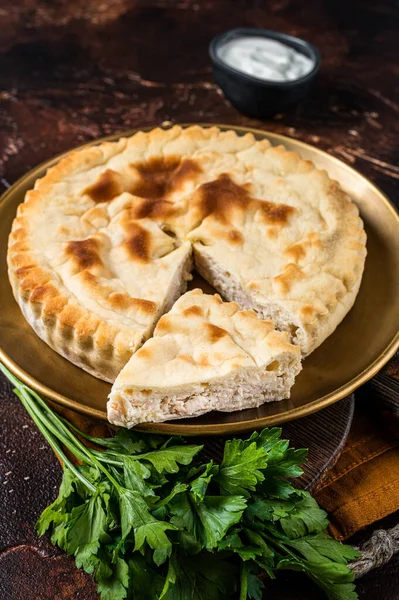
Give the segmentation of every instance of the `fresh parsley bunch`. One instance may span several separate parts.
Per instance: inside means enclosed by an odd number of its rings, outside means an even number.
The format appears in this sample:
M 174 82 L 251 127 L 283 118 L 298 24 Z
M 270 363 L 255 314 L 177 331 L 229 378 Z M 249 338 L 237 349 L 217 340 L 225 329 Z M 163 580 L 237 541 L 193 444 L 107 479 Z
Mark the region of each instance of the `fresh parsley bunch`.
M 252 434 L 248 440 L 235 439 L 226 441 L 221 465 L 201 461 L 202 446 L 189 444 L 179 438 L 168 439 L 121 430 L 112 438 L 94 438 L 83 433 L 53 412 L 39 396 L 22 383 L 0 364 L 0 368 L 15 386 L 16 393 L 46 439 L 64 463 L 64 473 L 58 497 L 42 514 L 37 525 L 39 535 L 49 531 L 52 543 L 75 557 L 76 565 L 94 576 L 102 600 L 225 600 L 229 598 L 261 600 L 264 575 L 274 579 L 276 571 L 288 569 L 305 572 L 333 600 L 353 600 L 357 598 L 348 561 L 359 556 L 357 551 L 334 540 L 325 533 L 328 522 L 325 513 L 307 492 L 295 489 L 288 480 L 299 476 L 307 451 L 290 448 L 288 441 L 281 439 L 281 429 L 275 428 Z M 82 463 L 78 467 L 70 460 L 64 447 Z M 97 450 L 82 443 L 81 438 L 86 438 Z

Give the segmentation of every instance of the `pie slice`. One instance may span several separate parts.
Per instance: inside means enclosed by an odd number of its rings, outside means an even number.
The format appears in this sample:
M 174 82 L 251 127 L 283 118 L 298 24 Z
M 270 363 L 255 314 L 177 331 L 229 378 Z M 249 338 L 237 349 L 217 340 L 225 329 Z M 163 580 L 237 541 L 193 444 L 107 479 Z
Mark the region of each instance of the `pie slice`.
M 132 356 L 115 381 L 110 394 L 107 408 L 109 421 L 120 426 L 131 427 L 144 422 L 162 422 L 166 420 L 197 416 L 213 410 L 231 411 L 257 407 L 266 402 L 288 398 L 295 378 L 301 369 L 300 349 L 288 342 L 288 333 L 274 330 L 272 322 L 259 320 L 254 311 L 240 309 L 236 302 L 224 303 L 219 295 L 206 295 L 199 288 L 185 294 L 175 303 L 170 312 L 160 319 L 152 337 Z

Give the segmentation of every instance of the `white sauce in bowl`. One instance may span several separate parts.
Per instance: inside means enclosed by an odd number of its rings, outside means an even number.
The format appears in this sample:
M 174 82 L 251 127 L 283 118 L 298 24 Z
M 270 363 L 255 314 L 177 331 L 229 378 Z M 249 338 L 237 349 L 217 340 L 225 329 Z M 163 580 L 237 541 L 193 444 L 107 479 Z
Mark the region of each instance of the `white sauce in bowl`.
M 256 36 L 234 38 L 217 48 L 217 56 L 227 65 L 241 72 L 262 80 L 280 82 L 296 80 L 308 74 L 313 68 L 315 64 L 313 60 L 291 47 L 271 38 Z

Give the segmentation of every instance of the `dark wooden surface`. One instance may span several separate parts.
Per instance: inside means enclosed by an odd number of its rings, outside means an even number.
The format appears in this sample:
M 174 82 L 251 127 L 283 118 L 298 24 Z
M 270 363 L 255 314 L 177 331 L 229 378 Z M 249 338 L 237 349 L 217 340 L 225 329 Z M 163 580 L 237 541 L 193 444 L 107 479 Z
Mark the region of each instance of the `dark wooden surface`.
M 318 146 L 352 165 L 375 182 L 396 202 L 399 197 L 398 99 L 399 3 L 393 0 L 246 0 L 1 0 L 0 11 L 0 191 L 38 163 L 62 151 L 98 136 L 136 127 L 157 125 L 163 122 L 208 121 L 255 126 L 289 135 Z M 1 485 L 0 535 L 0 600 L 96 599 L 91 579 L 74 569 L 71 561 L 35 537 L 32 524 L 56 491 L 60 475 L 56 462 L 16 400 L 5 389 L 4 382 L 0 389 L 1 425 L 0 445 L 7 481 Z M 264 122 L 249 119 L 238 114 L 225 100 L 213 81 L 206 48 L 213 35 L 235 26 L 263 26 L 303 37 L 319 46 L 324 61 L 319 79 L 308 104 Z M 399 600 L 399 557 L 394 558 L 390 564 L 361 579 L 358 586 L 361 599 Z M 320 600 L 320 594 L 296 574 L 267 583 L 267 597 L 279 600 Z

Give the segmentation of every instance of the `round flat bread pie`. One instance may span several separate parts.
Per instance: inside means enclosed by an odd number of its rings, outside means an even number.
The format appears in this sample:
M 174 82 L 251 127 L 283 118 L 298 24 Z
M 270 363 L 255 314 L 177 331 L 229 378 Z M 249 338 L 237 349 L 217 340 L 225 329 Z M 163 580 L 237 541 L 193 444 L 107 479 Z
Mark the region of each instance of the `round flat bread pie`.
M 54 167 L 28 192 L 13 224 L 8 253 L 9 276 L 15 296 L 25 316 L 39 336 L 64 357 L 101 379 L 113 382 L 130 357 L 151 335 L 159 319 L 185 290 L 194 261 L 196 269 L 227 300 L 236 300 L 241 308 L 253 309 L 264 319 L 272 319 L 277 329 L 288 331 L 291 342 L 300 346 L 303 357 L 316 348 L 336 327 L 354 303 L 362 277 L 366 253 L 364 228 L 356 207 L 334 180 L 284 147 L 273 147 L 265 140 L 257 142 L 251 133 L 241 137 L 232 131 L 221 132 L 218 128 L 176 127 L 155 130 L 73 152 Z

